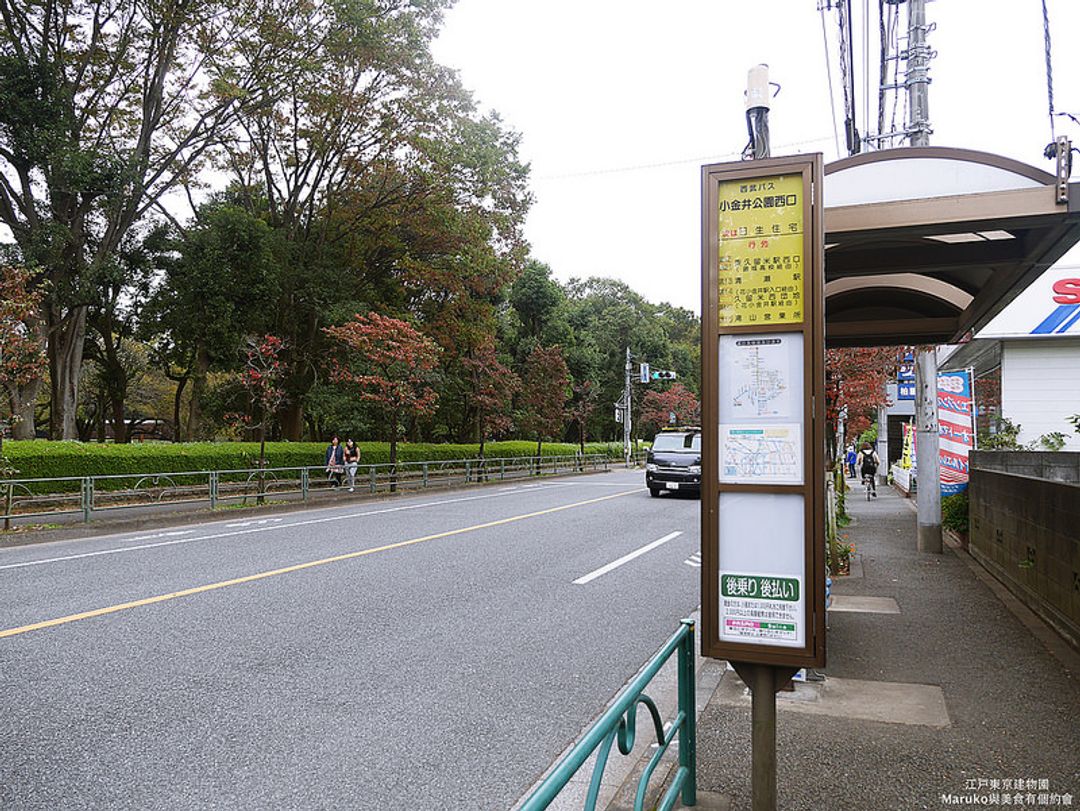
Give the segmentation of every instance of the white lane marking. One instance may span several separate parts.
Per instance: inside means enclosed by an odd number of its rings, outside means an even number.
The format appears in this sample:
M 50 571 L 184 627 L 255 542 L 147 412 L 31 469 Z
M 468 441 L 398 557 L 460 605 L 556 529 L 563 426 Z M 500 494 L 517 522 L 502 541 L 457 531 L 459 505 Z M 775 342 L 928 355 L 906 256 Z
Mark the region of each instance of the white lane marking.
M 99 556 L 143 550 L 255 533 L 384 514 L 496 497 L 507 494 L 497 492 L 478 495 L 413 504 L 287 523 L 278 523 L 239 529 L 231 531 L 165 541 L 128 546 L 10 564 L 0 565 L 0 571 Z M 162 533 L 158 535 L 136 537 L 128 540 L 140 540 L 147 538 L 159 537 Z M 187 534 L 195 529 L 179 531 Z
M 226 527 L 229 528 L 246 527 L 256 525 L 262 525 L 280 522 L 285 519 L 280 518 L 267 518 L 269 519 L 255 520 L 235 523 L 227 524 Z
M 681 535 L 682 531 L 675 531 L 644 546 L 573 581 L 574 585 L 584 585 L 665 543 Z
M 702 564 L 701 556 L 701 552 L 699 551 L 693 554 L 684 561 L 684 564 L 696 568 L 700 568 Z

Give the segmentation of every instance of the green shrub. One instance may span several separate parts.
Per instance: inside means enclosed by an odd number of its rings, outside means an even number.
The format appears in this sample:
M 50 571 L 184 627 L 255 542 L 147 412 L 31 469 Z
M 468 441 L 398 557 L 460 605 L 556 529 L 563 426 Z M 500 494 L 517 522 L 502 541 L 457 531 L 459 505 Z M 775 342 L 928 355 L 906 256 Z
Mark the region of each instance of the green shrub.
M 960 533 L 967 533 L 969 529 L 969 502 L 967 492 L 943 497 L 941 502 L 942 518 L 942 527 Z
M 95 476 L 118 474 L 172 473 L 186 471 L 237 470 L 245 471 L 256 468 L 259 455 L 259 444 L 254 442 L 211 443 L 163 443 L 109 444 L 33 440 L 4 442 L 4 450 L 19 479 Z M 325 455 L 326 443 L 267 442 L 266 457 L 268 467 L 322 466 Z M 478 444 L 400 443 L 398 449 L 399 462 L 448 460 L 478 457 Z M 487 442 L 485 453 L 486 458 L 531 456 L 535 454 L 536 443 L 532 441 Z M 389 442 L 361 442 L 361 464 L 389 463 Z M 612 459 L 622 459 L 622 445 L 614 443 L 586 443 L 587 454 L 603 454 Z M 570 443 L 545 443 L 542 449 L 544 456 L 572 455 L 578 452 L 578 446 Z M 79 482 L 72 482 L 68 489 L 78 490 Z M 130 481 L 118 483 L 118 487 L 130 486 Z

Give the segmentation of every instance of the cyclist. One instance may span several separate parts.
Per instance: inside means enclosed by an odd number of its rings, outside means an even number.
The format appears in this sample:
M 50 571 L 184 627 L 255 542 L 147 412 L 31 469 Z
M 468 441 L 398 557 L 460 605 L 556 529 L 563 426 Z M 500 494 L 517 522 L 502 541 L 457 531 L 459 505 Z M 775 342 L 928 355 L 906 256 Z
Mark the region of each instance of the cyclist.
M 859 454 L 859 462 L 861 475 L 864 483 L 870 490 L 872 496 L 876 498 L 876 473 L 880 463 L 878 455 L 869 442 L 864 442 L 863 446 Z

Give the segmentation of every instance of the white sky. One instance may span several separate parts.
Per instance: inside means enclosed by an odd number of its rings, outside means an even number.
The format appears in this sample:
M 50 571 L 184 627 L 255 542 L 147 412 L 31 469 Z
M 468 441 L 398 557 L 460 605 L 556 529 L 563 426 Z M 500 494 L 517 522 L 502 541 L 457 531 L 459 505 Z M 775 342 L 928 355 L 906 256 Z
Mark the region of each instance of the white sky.
M 818 0 L 711 0 L 673 0 L 667 3 L 603 0 L 461 0 L 448 14 L 434 53 L 441 62 L 457 69 L 483 109 L 494 108 L 509 126 L 522 134 L 521 157 L 530 163 L 535 201 L 525 229 L 535 257 L 550 264 L 557 278 L 609 276 L 621 279 L 645 297 L 700 311 L 700 164 L 735 159 L 747 141 L 743 99 L 747 69 L 761 61 L 770 65 L 770 79 L 783 87 L 769 115 L 773 156 L 822 151 L 826 161 L 837 159 Z M 928 21 L 937 25 L 928 42 L 938 52 L 930 67 L 931 144 L 993 151 L 1052 172 L 1054 165 L 1040 154 L 1050 138 L 1041 0 L 938 0 L 928 5 Z M 1055 109 L 1080 115 L 1080 1 L 1049 0 L 1053 56 Z M 863 7 L 871 6 L 870 45 L 871 107 L 876 111 L 878 60 L 877 1 L 854 0 L 856 107 L 859 130 L 864 133 Z M 843 110 L 837 54 L 838 26 L 835 10 L 825 13 L 841 149 Z M 1058 117 L 1056 130 L 1080 143 L 1080 126 Z

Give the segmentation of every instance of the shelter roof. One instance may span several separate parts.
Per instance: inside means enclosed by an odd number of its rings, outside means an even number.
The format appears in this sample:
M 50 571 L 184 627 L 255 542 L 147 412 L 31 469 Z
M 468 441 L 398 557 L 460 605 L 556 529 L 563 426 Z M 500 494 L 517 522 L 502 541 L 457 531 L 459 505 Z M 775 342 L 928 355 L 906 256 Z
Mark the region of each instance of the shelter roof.
M 826 343 L 831 346 L 954 343 L 982 327 L 1080 239 L 1080 183 L 1059 182 L 1055 175 L 1002 156 L 968 150 L 938 147 L 911 147 L 867 153 L 837 161 L 825 166 Z

